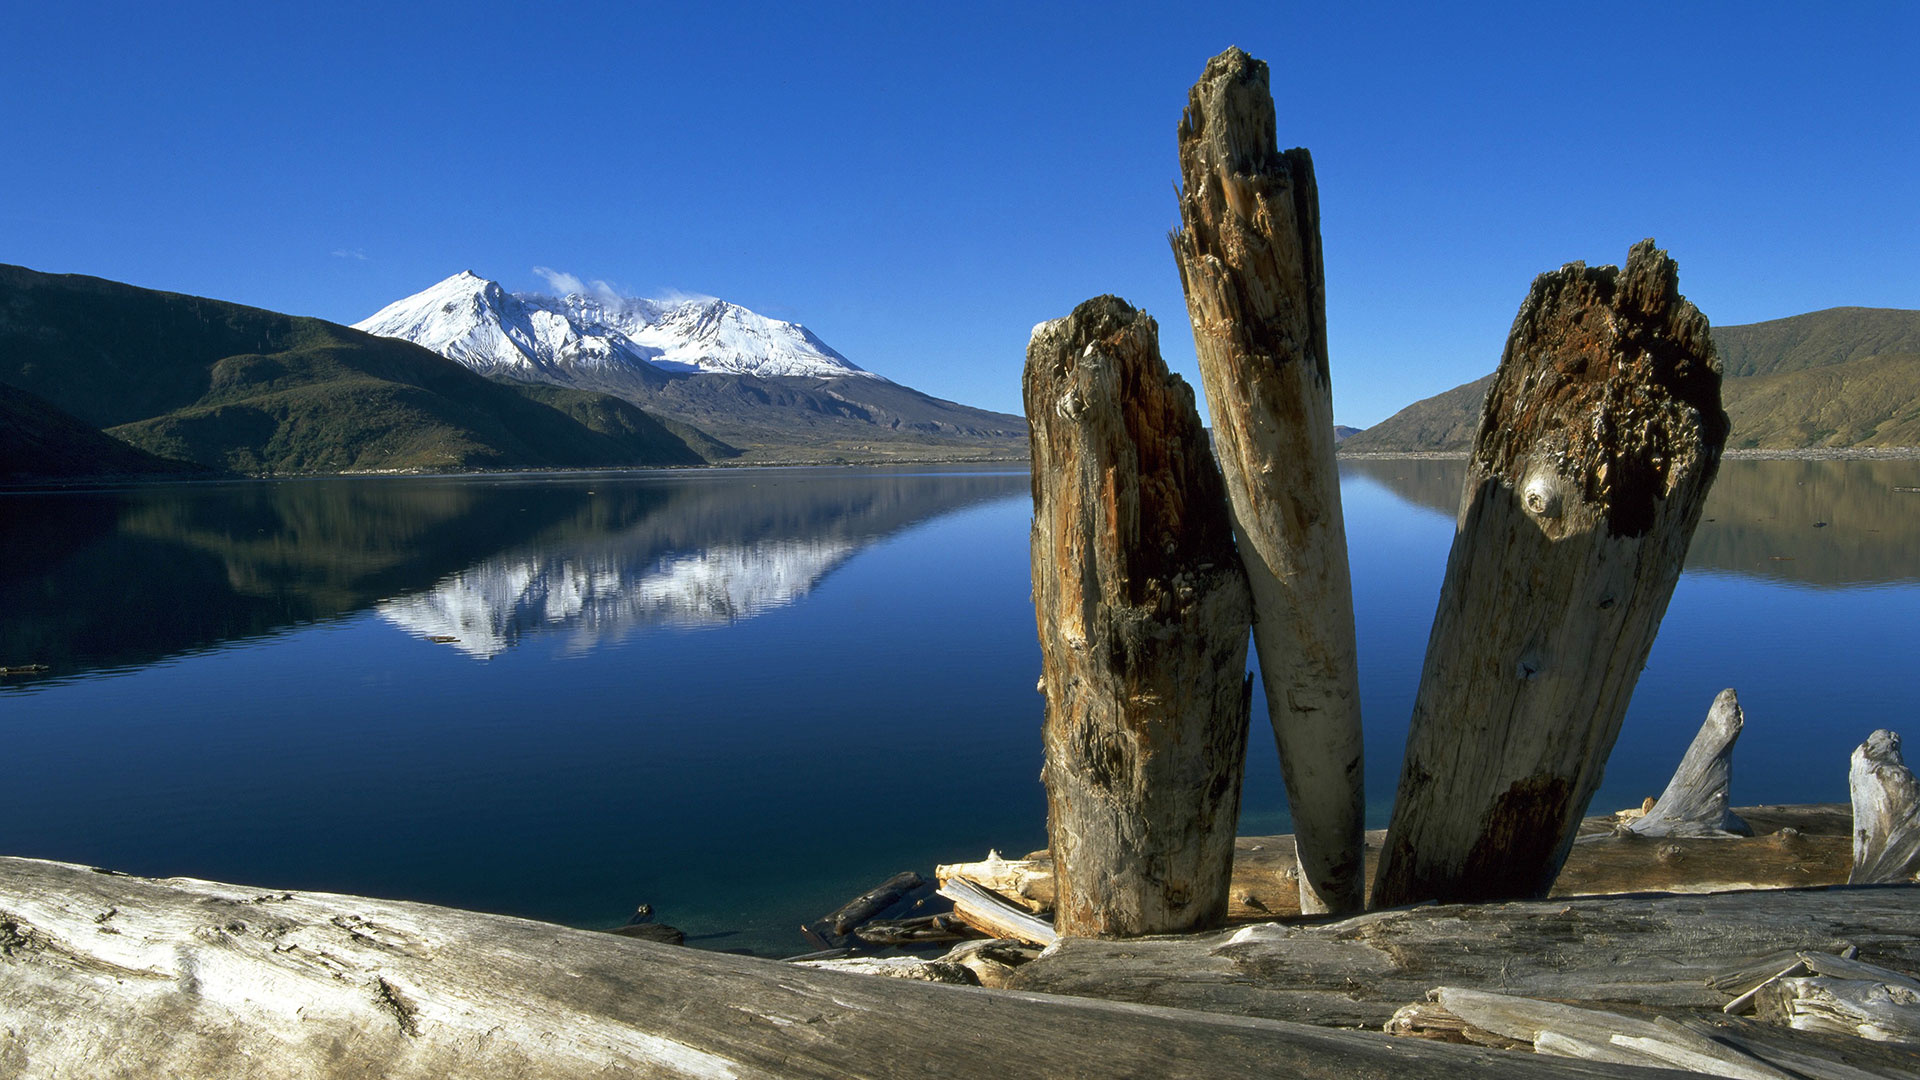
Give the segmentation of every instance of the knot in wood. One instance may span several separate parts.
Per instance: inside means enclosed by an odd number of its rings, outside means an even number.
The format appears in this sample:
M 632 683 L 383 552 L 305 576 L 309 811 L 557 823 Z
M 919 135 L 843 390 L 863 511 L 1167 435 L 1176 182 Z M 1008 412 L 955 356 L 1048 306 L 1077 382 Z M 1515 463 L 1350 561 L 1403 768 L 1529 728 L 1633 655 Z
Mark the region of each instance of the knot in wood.
M 1537 518 L 1554 519 L 1560 517 L 1563 507 L 1563 486 L 1557 474 L 1547 469 L 1537 469 L 1528 476 L 1523 486 L 1522 501 L 1527 512 Z

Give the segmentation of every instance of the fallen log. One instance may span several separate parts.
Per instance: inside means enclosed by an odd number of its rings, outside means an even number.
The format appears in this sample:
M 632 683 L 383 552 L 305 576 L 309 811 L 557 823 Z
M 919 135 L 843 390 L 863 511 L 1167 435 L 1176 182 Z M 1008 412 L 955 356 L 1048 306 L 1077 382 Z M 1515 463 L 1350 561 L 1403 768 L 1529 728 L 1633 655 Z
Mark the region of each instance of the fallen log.
M 1234 548 L 1226 497 L 1189 389 L 1160 359 L 1155 320 L 1108 295 L 1083 303 L 1067 317 L 1034 328 L 1022 385 L 1030 429 L 1033 480 L 1032 577 L 1046 707 L 1043 735 L 1049 846 L 1057 862 L 1056 928 L 1063 934 L 1121 936 L 1205 929 L 1223 923 L 1249 721 L 1245 655 L 1250 617 L 1245 576 Z
M 1784 949 L 1834 953 L 1852 944 L 1863 961 L 1902 972 L 1920 966 L 1920 886 L 1833 886 L 1816 888 L 1687 895 L 1633 895 L 1399 909 L 1314 925 L 1259 924 L 1211 934 L 1117 942 L 1065 938 L 1014 975 L 1015 988 L 1343 1026 L 1379 1028 L 1402 1006 L 1440 985 L 1492 990 L 1538 998 L 1719 1010 L 1731 996 L 1707 982 L 1744 958 L 1764 958 Z
M 1747 818 L 1758 836 L 1648 838 L 1626 832 L 1615 814 L 1587 818 L 1549 896 L 1571 896 L 1650 891 L 1691 893 L 1840 884 L 1846 882 L 1850 865 L 1850 819 L 1846 804 L 1741 807 L 1735 815 Z M 1294 839 L 1291 835 L 1237 837 L 1229 891 L 1228 924 L 1263 921 L 1300 914 Z M 958 878 L 969 881 L 1028 912 L 1050 912 L 1054 893 L 1051 857 L 1041 851 L 1025 859 L 1007 860 L 994 853 L 981 862 L 942 864 L 935 872 L 943 886 Z M 1370 871 L 1376 866 L 1386 832 L 1376 829 L 1365 834 L 1365 864 Z
M 980 888 L 963 877 L 944 881 L 938 893 L 953 903 L 955 915 L 960 921 L 991 938 L 1004 938 L 1040 945 L 1049 945 L 1059 938 L 1054 924 L 1048 919 L 1012 904 L 996 893 Z
M 1920 983 L 1910 975 L 1853 959 L 1816 953 L 1801 953 L 1798 961 L 1808 974 L 1798 975 L 1788 971 L 1754 990 L 1755 1014 L 1760 1019 L 1783 1023 L 1800 1030 L 1825 1031 L 1858 1036 L 1877 1041 L 1920 1043 Z
M 1720 374 L 1705 318 L 1678 293 L 1676 265 L 1648 239 L 1633 246 L 1624 269 L 1571 264 L 1537 278 L 1517 317 L 1483 410 L 1408 736 L 1407 751 L 1372 903 L 1386 907 L 1426 900 L 1467 901 L 1544 896 L 1552 886 L 1599 779 L 1677 578 L 1725 440 L 1728 423 L 1720 404 Z
M 933 885 L 916 872 L 904 870 L 850 901 L 829 915 L 801 926 L 801 934 L 819 950 L 849 946 L 860 927 L 872 921 L 890 916 L 897 917 L 913 909 L 914 901 L 933 894 Z
M 1920 784 L 1902 760 L 1899 735 L 1884 729 L 1875 731 L 1851 756 L 1849 782 L 1854 822 L 1853 867 L 1849 880 L 1856 883 L 1913 881 L 1920 873 Z
M 199 1080 L 554 1078 L 624 1075 L 749 1080 L 772 1078 L 929 1075 L 999 1080 L 1014 1062 L 1031 1075 L 1067 1078 L 1130 1075 L 1203 1078 L 1295 1076 L 1308 1080 L 1439 1080 L 1450 1077 L 1651 1079 L 1657 1074 L 1244 1018 L 850 975 L 768 960 L 666 946 L 512 918 L 371 898 L 267 890 L 184 879 L 157 881 L 37 860 L 0 857 L 0 1076 L 193 1077 Z
M 1171 238 L 1186 297 L 1218 455 L 1231 501 L 1235 532 L 1253 596 L 1255 644 L 1299 849 L 1305 911 L 1348 913 L 1362 908 L 1363 746 L 1351 584 L 1335 452 L 1317 186 L 1307 150 L 1279 151 L 1267 65 L 1234 47 L 1210 60 L 1191 94 L 1178 132 L 1182 229 Z
M 1728 688 L 1717 695 L 1702 726 L 1658 801 L 1643 816 L 1627 823 L 1623 828 L 1636 835 L 1649 837 L 1753 835 L 1753 829 L 1729 809 L 1733 751 L 1745 721 L 1735 690 Z
M 1668 1067 L 1744 1080 L 1798 1080 L 1794 1075 L 1749 1052 L 1722 1043 L 1678 1025 L 1660 1023 L 1610 1012 L 1504 994 L 1442 986 L 1433 992 L 1434 999 L 1449 1012 L 1474 1027 L 1531 1045 L 1539 1053 L 1640 1066 Z

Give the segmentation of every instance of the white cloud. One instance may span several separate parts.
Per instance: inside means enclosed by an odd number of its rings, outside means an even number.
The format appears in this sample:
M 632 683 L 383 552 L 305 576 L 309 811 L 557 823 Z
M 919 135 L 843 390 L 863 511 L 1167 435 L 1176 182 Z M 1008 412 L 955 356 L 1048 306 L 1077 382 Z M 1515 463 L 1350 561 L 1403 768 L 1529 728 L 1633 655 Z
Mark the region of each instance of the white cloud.
M 534 273 L 544 278 L 555 294 L 562 296 L 578 294 L 593 296 L 606 303 L 616 304 L 628 298 L 627 294 L 609 282 L 600 279 L 586 280 L 572 274 L 546 267 L 538 266 L 532 268 Z
M 579 277 L 542 266 L 534 266 L 532 271 L 547 281 L 549 287 L 556 294 L 562 296 L 586 292 L 586 285 Z
M 363 249 L 335 249 L 330 253 L 333 257 L 358 261 L 370 261 Z
M 689 292 L 671 288 L 659 291 L 650 298 L 664 304 L 673 305 L 689 303 L 705 303 L 715 301 L 719 298 L 704 294 Z

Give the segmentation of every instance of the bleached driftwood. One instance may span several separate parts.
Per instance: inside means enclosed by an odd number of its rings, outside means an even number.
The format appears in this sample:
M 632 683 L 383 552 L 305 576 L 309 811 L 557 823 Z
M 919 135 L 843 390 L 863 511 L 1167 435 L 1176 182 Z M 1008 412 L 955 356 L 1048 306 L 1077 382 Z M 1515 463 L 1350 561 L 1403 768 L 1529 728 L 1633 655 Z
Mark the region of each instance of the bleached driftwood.
M 1056 862 L 1055 924 L 1062 934 L 1122 936 L 1218 927 L 1224 918 L 1249 719 L 1245 658 L 1251 609 L 1222 484 L 1189 388 L 1160 359 L 1155 320 L 1108 295 L 1083 303 L 1067 317 L 1034 328 L 1022 384 L 1031 437 L 1033 486 L 1032 577 L 1046 707 L 1043 735 L 1049 845 Z
M 1204 1078 L 1295 1076 L 1310 1080 L 1437 1080 L 1468 1075 L 1487 1078 L 1638 1077 L 1621 1069 L 1251 1019 L 859 976 L 412 903 L 233 886 L 182 879 L 156 881 L 36 860 L 0 858 L 0 1075 L 30 1077 L 358 1080 L 490 1080 L 630 1076 L 741 1080 L 939 1075 L 967 1080 L 1000 1080 L 1014 1061 L 1026 1075 L 1070 1078 L 1132 1075 Z
M 1849 778 L 1854 820 L 1853 869 L 1848 881 L 1857 883 L 1913 881 L 1920 872 L 1920 785 L 1902 759 L 1900 738 L 1895 732 L 1878 729 L 1852 753 Z
M 1878 1041 L 1920 1043 L 1920 982 L 1911 975 L 1854 959 L 1817 953 L 1801 953 L 1798 961 L 1807 974 L 1789 972 L 1762 985 L 1754 992 L 1755 1012 L 1760 1019 L 1784 1023 L 1801 1030 L 1826 1031 L 1859 1036 Z
M 1597 784 L 1677 578 L 1729 427 L 1720 403 L 1720 374 L 1705 317 L 1678 293 L 1676 264 L 1648 240 L 1634 245 L 1623 269 L 1572 264 L 1537 278 L 1515 321 L 1484 407 L 1410 726 L 1405 760 L 1372 901 L 1376 905 L 1543 896 L 1550 889 Z
M 1317 190 L 1310 156 L 1304 148 L 1280 152 L 1267 65 L 1235 47 L 1210 60 L 1191 94 L 1179 131 L 1181 230 L 1173 236 L 1219 457 L 1253 596 L 1256 647 L 1299 848 L 1305 910 L 1347 913 L 1362 908 L 1363 748 L 1351 586 L 1335 452 Z
M 1647 813 L 1624 826 L 1626 831 L 1644 837 L 1753 835 L 1753 829 L 1729 809 L 1733 748 L 1743 728 L 1744 716 L 1734 689 L 1722 690 L 1713 701 L 1706 719 L 1659 799 Z
M 1847 804 L 1742 807 L 1736 815 L 1748 818 L 1757 836 L 1647 838 L 1624 832 L 1616 815 L 1593 816 L 1583 821 L 1581 834 L 1548 895 L 1571 896 L 1642 891 L 1702 892 L 1840 884 L 1846 882 L 1850 865 L 1850 821 Z M 1297 866 L 1292 835 L 1237 837 L 1229 893 L 1228 922 L 1250 922 L 1299 914 Z M 936 872 L 941 883 L 965 879 L 1030 912 L 1049 913 L 1053 902 L 1052 860 L 1044 851 L 1024 859 L 1010 860 L 993 853 L 984 861 L 940 865 Z M 1366 866 L 1376 866 L 1385 831 L 1366 833 Z
M 1772 956 L 1782 948 L 1833 953 L 1853 944 L 1864 961 L 1903 972 L 1920 966 L 1920 886 L 1835 887 L 1689 895 L 1632 895 L 1400 909 L 1315 925 L 1258 924 L 1220 933 L 1119 942 L 1066 938 L 1015 974 L 1016 988 L 1339 1025 L 1381 1027 L 1401 1005 L 1420 1000 L 1436 985 L 1495 990 L 1537 998 L 1719 1010 L 1732 995 L 1707 982 L 1736 962 Z
M 1719 1042 L 1678 1025 L 1626 1016 L 1618 1013 L 1485 991 L 1441 986 L 1432 993 L 1436 1002 L 1471 1026 L 1531 1045 L 1538 1053 L 1639 1066 L 1674 1068 L 1743 1080 L 1799 1080 L 1794 1075 L 1750 1053 Z
M 994 938 L 1007 938 L 1040 945 L 1052 944 L 1058 937 L 1055 925 L 1046 918 L 1011 903 L 1000 895 L 985 889 L 964 878 L 953 878 L 942 883 L 939 894 L 953 902 L 955 916 L 969 926 Z

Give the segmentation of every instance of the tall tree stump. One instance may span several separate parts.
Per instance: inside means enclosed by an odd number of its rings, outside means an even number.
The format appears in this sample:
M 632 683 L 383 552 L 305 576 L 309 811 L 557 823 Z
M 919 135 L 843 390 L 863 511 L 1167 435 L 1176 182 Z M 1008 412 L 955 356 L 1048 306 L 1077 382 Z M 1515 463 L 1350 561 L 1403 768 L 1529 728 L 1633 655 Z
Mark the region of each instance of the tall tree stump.
M 1056 929 L 1067 936 L 1124 936 L 1191 931 L 1224 922 L 1249 718 L 1245 655 L 1250 614 L 1245 579 L 1234 545 L 1222 485 L 1188 387 L 1160 360 L 1155 320 L 1106 295 L 1079 305 L 1070 316 L 1035 328 L 1022 381 L 1031 437 L 1034 510 L 1032 541 L 1033 595 L 1043 662 L 1045 766 L 1050 842 L 1057 874 Z
M 1483 411 L 1409 733 L 1406 757 L 1373 898 L 1376 906 L 1390 907 L 1428 899 L 1468 902 L 1545 896 L 1558 872 L 1602 771 L 1671 594 L 1720 457 L 1728 425 L 1720 404 L 1720 373 L 1706 318 L 1679 294 L 1674 263 L 1648 239 L 1632 247 L 1625 270 L 1574 263 L 1537 278 L 1515 321 Z
M 1317 190 L 1307 150 L 1279 151 L 1267 65 L 1236 48 L 1212 59 L 1192 91 L 1179 131 L 1182 229 L 1171 238 L 1182 279 L 1219 454 L 1253 598 L 1255 643 L 1298 843 L 1303 911 L 1353 912 L 1363 906 L 1363 746 L 1350 577 L 1335 455 Z

